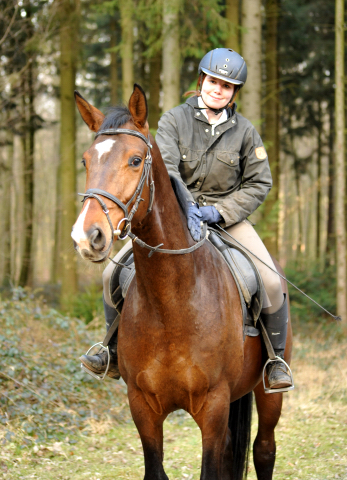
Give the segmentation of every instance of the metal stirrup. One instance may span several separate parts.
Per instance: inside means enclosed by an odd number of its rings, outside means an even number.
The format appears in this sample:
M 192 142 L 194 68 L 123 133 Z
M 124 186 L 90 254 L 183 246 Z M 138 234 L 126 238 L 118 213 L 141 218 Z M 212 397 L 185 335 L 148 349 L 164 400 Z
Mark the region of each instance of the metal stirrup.
M 102 342 L 98 342 L 89 348 L 85 355 L 88 355 L 93 348 L 100 345 L 100 349 L 98 353 L 100 353 L 100 351 L 106 351 L 107 353 L 107 366 L 105 371 L 103 375 L 98 375 L 97 373 L 93 372 L 89 369 L 82 363 L 81 364 L 81 369 L 83 370 L 91 376 L 101 381 L 103 381 L 105 378 L 108 372 L 110 363 L 110 357 L 109 346 L 105 347 Z

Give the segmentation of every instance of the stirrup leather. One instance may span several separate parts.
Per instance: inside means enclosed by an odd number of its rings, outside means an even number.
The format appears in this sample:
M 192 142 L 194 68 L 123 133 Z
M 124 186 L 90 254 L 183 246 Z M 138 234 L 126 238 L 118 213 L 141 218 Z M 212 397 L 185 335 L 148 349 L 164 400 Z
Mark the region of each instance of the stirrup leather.
M 263 382 L 264 390 L 266 394 L 276 393 L 287 392 L 294 389 L 294 384 L 292 372 L 289 366 L 285 361 L 285 360 L 277 356 L 273 359 L 268 359 L 265 364 L 263 370 Z M 280 361 L 281 362 L 285 365 L 290 376 L 291 381 L 291 385 L 286 387 L 280 388 L 275 388 L 267 387 L 265 383 L 265 374 L 267 365 L 271 363 L 276 361 Z
M 106 351 L 107 353 L 107 366 L 105 372 L 101 375 L 96 374 L 98 373 L 93 372 L 86 367 L 82 362 L 81 365 L 81 369 L 94 378 L 99 379 L 97 380 L 103 381 L 105 378 L 108 372 L 110 364 L 110 355 L 109 348 L 108 346 L 104 346 L 103 342 L 98 342 L 90 347 L 86 353 L 85 355 L 88 355 L 94 347 L 99 346 L 100 348 L 98 352 L 99 353 L 103 352 L 101 351 Z

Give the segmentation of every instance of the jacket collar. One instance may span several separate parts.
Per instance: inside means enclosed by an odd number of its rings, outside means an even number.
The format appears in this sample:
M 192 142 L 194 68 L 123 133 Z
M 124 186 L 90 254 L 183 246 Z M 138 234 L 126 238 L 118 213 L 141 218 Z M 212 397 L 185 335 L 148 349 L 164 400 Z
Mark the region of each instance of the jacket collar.
M 196 96 L 195 96 L 188 98 L 186 101 L 186 103 L 195 109 L 199 109 L 198 101 L 198 97 Z M 228 117 L 230 118 L 235 114 L 237 107 L 237 103 L 236 105 L 235 101 L 231 108 L 229 108 L 227 109 Z

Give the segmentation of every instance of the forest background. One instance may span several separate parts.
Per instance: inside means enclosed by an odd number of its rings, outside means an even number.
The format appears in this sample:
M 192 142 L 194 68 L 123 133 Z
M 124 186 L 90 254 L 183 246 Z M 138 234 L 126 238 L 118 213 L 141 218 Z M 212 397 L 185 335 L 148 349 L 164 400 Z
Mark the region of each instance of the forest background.
M 291 279 L 331 310 L 347 319 L 345 193 L 344 0 L 177 0 L 93 0 L 0 0 L 0 46 L 1 56 L 0 103 L 0 230 L 2 234 L 0 257 L 0 284 L 3 290 L 19 286 L 41 289 L 50 301 L 59 301 L 61 309 L 69 309 L 89 321 L 101 306 L 101 268 L 84 264 L 73 250 L 70 233 L 81 207 L 77 192 L 84 192 L 85 171 L 81 163 L 82 154 L 94 138 L 76 113 L 73 94 L 75 88 L 90 102 L 105 112 L 108 106 L 128 102 L 135 81 L 143 87 L 148 97 L 150 129 L 154 135 L 161 113 L 185 101 L 182 94 L 196 85 L 198 64 L 203 55 L 212 48 L 227 47 L 242 53 L 248 65 L 248 80 L 237 101 L 239 111 L 255 125 L 262 137 L 268 152 L 275 185 L 268 198 L 252 218 L 269 251 L 277 257 Z M 299 318 L 324 318 L 320 310 L 292 292 L 292 305 Z

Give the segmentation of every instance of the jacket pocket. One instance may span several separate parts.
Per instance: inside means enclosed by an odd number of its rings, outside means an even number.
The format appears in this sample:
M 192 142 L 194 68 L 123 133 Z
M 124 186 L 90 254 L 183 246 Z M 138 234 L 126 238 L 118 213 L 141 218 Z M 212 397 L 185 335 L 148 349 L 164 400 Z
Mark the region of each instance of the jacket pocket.
M 216 152 L 216 159 L 210 171 L 210 175 L 212 176 L 211 181 L 215 183 L 215 189 L 221 191 L 225 191 L 229 190 L 236 184 L 239 179 L 241 175 L 240 161 L 240 157 L 239 153 L 235 152 Z
M 234 152 L 218 152 L 217 155 L 217 159 L 230 167 L 237 167 L 239 166 L 240 156 L 238 153 Z
M 183 179 L 185 183 L 190 184 L 193 176 L 199 164 L 199 157 L 197 152 L 188 148 L 180 146 L 180 159 L 179 170 Z

